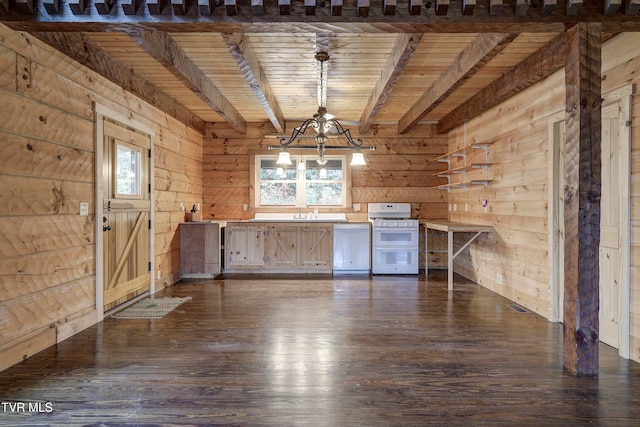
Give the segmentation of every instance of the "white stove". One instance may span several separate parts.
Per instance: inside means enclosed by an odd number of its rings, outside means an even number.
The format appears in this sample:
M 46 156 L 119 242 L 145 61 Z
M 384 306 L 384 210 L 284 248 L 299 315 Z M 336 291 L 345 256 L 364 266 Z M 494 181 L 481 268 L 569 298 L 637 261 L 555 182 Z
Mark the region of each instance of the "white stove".
M 418 220 L 411 218 L 411 205 L 407 203 L 369 203 L 368 208 L 368 217 L 372 225 L 372 274 L 418 274 L 418 245 L 419 227 Z

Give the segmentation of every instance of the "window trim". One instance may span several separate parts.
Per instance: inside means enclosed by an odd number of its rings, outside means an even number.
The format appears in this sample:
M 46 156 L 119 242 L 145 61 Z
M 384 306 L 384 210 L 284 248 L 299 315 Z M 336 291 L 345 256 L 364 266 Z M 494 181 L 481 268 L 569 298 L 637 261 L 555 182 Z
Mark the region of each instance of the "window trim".
M 259 201 L 260 181 L 258 174 L 259 170 L 259 160 L 262 158 L 277 158 L 277 153 L 273 155 L 273 151 L 266 152 L 262 150 L 250 150 L 249 154 L 250 162 L 250 184 L 249 204 L 251 208 L 261 212 L 281 212 L 284 210 L 296 211 L 301 208 L 310 207 L 312 208 L 317 207 L 324 210 L 342 212 L 351 205 L 351 169 L 348 163 L 348 155 L 328 152 L 327 152 L 324 157 L 342 160 L 343 180 L 343 199 L 341 205 L 312 205 L 300 204 L 298 199 L 295 205 L 286 205 L 282 206 L 270 205 L 260 205 Z M 317 154 L 301 154 L 291 153 L 292 159 L 309 158 L 318 158 Z M 303 179 L 302 184 L 305 184 Z

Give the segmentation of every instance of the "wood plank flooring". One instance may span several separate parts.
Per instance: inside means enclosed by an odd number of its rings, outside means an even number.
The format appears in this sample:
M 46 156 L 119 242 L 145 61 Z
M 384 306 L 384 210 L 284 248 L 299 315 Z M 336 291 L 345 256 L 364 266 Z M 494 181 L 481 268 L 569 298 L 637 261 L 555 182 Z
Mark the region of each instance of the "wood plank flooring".
M 454 292 L 447 292 L 446 271 L 435 271 L 426 276 L 332 277 L 328 276 L 228 278 L 180 283 L 156 295 L 193 298 L 160 320 L 133 320 L 109 319 L 0 373 L 0 425 L 194 425 L 287 426 L 552 425 L 637 425 L 640 415 L 640 364 L 619 358 L 614 350 L 601 344 L 599 378 L 579 378 L 562 369 L 562 325 L 551 323 L 532 313 L 513 310 L 511 302 L 457 276 Z M 11 412 L 8 403 L 40 404 L 39 411 Z

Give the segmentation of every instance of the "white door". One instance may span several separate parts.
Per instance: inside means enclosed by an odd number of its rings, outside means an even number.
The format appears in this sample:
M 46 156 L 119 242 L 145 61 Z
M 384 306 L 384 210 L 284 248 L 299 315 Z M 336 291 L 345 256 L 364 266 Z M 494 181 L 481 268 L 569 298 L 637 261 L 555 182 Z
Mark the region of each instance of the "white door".
M 628 352 L 629 280 L 629 265 L 630 245 L 629 238 L 630 192 L 629 188 L 630 174 L 630 141 L 629 134 L 630 124 L 626 115 L 624 105 L 625 99 L 602 106 L 602 180 L 599 259 L 600 275 L 600 306 L 599 317 L 600 341 L 620 350 L 621 354 Z

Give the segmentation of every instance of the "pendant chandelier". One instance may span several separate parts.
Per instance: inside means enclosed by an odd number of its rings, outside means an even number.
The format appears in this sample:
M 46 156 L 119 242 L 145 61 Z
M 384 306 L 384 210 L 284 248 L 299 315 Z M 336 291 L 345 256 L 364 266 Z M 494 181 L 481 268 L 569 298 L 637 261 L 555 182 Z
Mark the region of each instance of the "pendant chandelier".
M 267 149 L 280 149 L 279 155 L 276 164 L 281 165 L 292 165 L 288 148 L 303 149 L 315 149 L 319 157 L 318 164 L 323 165 L 327 162 L 324 158 L 325 150 L 354 150 L 350 165 L 367 165 L 362 150 L 375 150 L 375 146 L 364 146 L 362 140 L 353 138 L 349 129 L 345 129 L 337 120 L 334 115 L 327 113 L 326 107 L 327 89 L 327 74 L 329 56 L 327 52 L 317 52 L 315 58 L 318 62 L 318 73 L 317 80 L 318 112 L 311 118 L 306 120 L 299 126 L 294 128 L 290 137 L 281 137 L 278 145 L 268 145 Z M 314 139 L 317 145 L 301 145 L 291 146 L 296 140 L 304 135 L 309 128 L 313 129 L 316 133 Z M 343 137 L 349 145 L 333 146 L 326 145 L 329 138 L 327 134 L 333 127 L 338 137 Z

